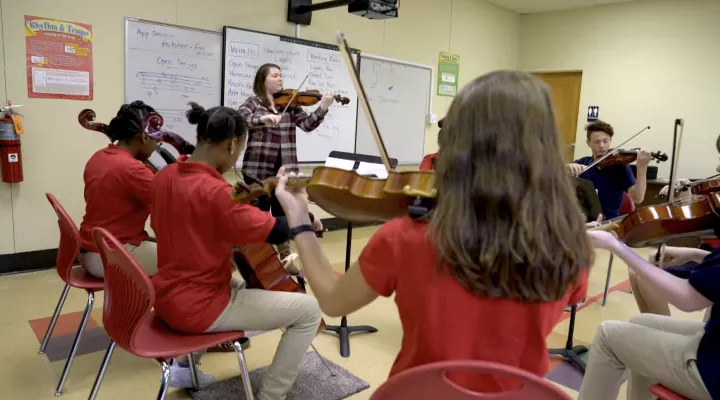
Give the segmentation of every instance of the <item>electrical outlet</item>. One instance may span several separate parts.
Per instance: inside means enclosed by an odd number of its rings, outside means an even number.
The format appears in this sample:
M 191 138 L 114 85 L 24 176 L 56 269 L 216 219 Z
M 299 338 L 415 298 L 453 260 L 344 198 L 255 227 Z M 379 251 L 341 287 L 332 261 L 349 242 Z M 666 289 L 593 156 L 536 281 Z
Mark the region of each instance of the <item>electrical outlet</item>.
M 427 115 L 426 123 L 429 124 L 433 124 L 437 123 L 438 117 L 437 119 L 437 115 L 433 113 L 434 114 L 431 114 Z

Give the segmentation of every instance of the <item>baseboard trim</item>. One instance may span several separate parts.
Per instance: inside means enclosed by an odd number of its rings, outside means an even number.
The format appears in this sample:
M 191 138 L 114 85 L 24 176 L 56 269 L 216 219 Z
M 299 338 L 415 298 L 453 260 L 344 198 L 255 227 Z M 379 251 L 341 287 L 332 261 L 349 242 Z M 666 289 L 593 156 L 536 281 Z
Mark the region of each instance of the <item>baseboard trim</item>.
M 5 274 L 28 272 L 55 268 L 57 253 L 57 248 L 53 249 L 48 249 L 18 253 L 4 254 L 0 255 L 0 275 Z M 329 232 L 347 230 L 347 221 L 334 217 L 322 219 L 324 228 Z M 353 228 L 357 228 L 380 225 L 382 222 L 368 223 L 353 223 Z
M 57 253 L 57 249 L 47 249 L 18 253 L 4 254 L 0 255 L 0 274 L 16 273 L 50 269 L 55 268 Z

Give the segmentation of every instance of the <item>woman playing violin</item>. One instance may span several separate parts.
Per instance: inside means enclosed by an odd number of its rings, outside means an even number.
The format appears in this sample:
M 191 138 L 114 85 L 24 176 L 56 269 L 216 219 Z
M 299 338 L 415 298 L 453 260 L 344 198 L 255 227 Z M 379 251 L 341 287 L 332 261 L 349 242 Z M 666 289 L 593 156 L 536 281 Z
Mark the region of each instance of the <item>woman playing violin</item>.
M 444 124 L 442 150 L 438 155 L 436 174 L 437 203 L 429 214 L 418 219 L 403 217 L 386 222 L 371 238 L 357 261 L 347 273 L 338 278 L 313 233 L 301 232 L 294 239 L 309 283 L 325 314 L 335 317 L 352 313 L 381 296 L 388 297 L 394 294 L 403 328 L 403 344 L 389 375 L 394 375 L 418 365 L 445 360 L 469 359 L 495 361 L 522 368 L 542 377 L 547 372 L 549 360 L 545 340 L 569 304 L 585 299 L 587 287 L 587 268 L 591 262 L 591 250 L 588 238 L 577 233 L 584 231 L 584 220 L 562 159 L 549 89 L 538 79 L 522 72 L 499 71 L 477 78 L 466 86 L 453 101 Z M 275 193 L 286 212 L 291 227 L 308 226 L 306 191 L 287 187 L 285 176 L 281 178 Z M 464 386 L 491 391 L 514 387 L 517 382 L 484 376 L 457 378 Z
M 283 114 L 283 108 L 275 105 L 273 96 L 283 90 L 283 77 L 280 67 L 274 64 L 264 64 L 257 71 L 253 85 L 254 96 L 250 97 L 240 106 L 239 111 L 247 123 L 250 132 L 242 166 L 243 173 L 262 180 L 276 175 L 282 165 L 288 168 L 298 168 L 296 141 L 296 126 L 306 132 L 311 132 L 320 126 L 335 98 L 330 94 L 323 95 L 319 106 L 312 112 L 308 114 L 299 106 L 290 105 Z M 259 207 L 266 211 L 271 211 L 276 216 L 284 215 L 281 207 L 273 194 L 268 198 L 260 199 Z M 291 253 L 289 243 L 281 243 L 278 247 L 281 258 L 287 258 Z M 287 266 L 289 273 L 298 274 L 299 270 L 290 262 Z
M 428 154 L 424 157 L 421 163 L 419 168 L 420 170 L 429 171 L 435 170 L 435 168 L 437 161 L 437 157 L 439 150 L 438 148 L 438 152 L 434 153 Z M 442 128 L 444 120 L 444 118 L 438 121 L 438 126 L 440 129 L 438 133 L 438 147 L 441 147 Z
M 613 166 L 601 169 L 595 167 L 583 172 L 586 167 L 610 151 L 614 131 L 612 126 L 602 121 L 597 121 L 586 125 L 587 139 L 586 143 L 592 152 L 592 156 L 583 157 L 567 165 L 573 175 L 592 181 L 597 191 L 603 210 L 604 219 L 611 219 L 618 216 L 624 193 L 627 192 L 635 203 L 641 203 L 644 199 L 647 181 L 647 170 L 650 160 L 650 153 L 645 149 L 639 150 L 637 158 L 637 179 L 628 165 L 620 166 Z
M 156 244 L 149 239 L 145 226 L 149 213 L 151 183 L 154 177 L 153 173 L 143 162 L 147 160 L 157 148 L 158 142 L 143 131 L 142 122 L 145 115 L 156 110 L 141 101 L 136 101 L 129 104 L 124 104 L 109 124 L 109 135 L 113 143 L 95 153 L 87 163 L 84 172 L 86 211 L 79 229 L 82 242 L 81 258 L 82 264 L 91 275 L 100 278 L 104 277 L 104 267 L 91 233 L 94 227 L 102 227 L 119 239 L 134 256 L 149 275 L 153 275 L 157 270 Z
M 292 234 L 284 217 L 275 217 L 251 205 L 234 202 L 231 198 L 231 187 L 221 176 L 235 165 L 244 149 L 248 133 L 243 117 L 235 109 L 216 107 L 206 110 L 192 102 L 192 108 L 187 113 L 188 121 L 197 127 L 197 146 L 191 157 L 183 156 L 157 174 L 152 187 L 151 221 L 158 240 L 158 271 L 152 280 L 156 290 L 155 313 L 170 326 L 179 331 L 193 333 L 288 328 L 283 335 L 272 363 L 262 382 L 257 399 L 284 399 L 296 377 L 303 358 L 319 327 L 321 315 L 316 298 L 304 294 L 240 288 L 232 278 L 231 251 L 234 245 L 261 243 L 279 244 L 289 241 Z M 171 367 L 171 386 L 187 388 L 192 387 L 187 356 L 175 359 Z M 205 386 L 215 380 L 211 375 L 199 373 L 200 386 Z

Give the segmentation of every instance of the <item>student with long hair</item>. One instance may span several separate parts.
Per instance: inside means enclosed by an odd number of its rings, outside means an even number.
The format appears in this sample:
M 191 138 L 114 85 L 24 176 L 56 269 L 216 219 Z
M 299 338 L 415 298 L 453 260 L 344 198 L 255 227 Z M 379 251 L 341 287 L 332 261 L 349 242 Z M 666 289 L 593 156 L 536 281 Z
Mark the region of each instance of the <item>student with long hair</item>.
M 310 133 L 321 125 L 335 99 L 331 93 L 323 95 L 319 105 L 312 113 L 306 113 L 301 106 L 288 107 L 285 112 L 274 104 L 274 95 L 283 90 L 283 75 L 280 66 L 268 63 L 261 66 L 256 73 L 253 84 L 254 96 L 249 97 L 240 107 L 239 111 L 247 123 L 250 133 L 242 165 L 242 172 L 258 179 L 262 180 L 275 176 L 281 167 L 292 169 L 298 169 L 296 141 L 296 127 Z M 274 216 L 284 216 L 283 210 L 273 194 L 259 199 L 259 207 L 266 211 L 271 211 Z M 287 242 L 278 244 L 278 251 L 284 260 L 291 255 L 291 245 Z M 285 265 L 289 273 L 297 276 L 299 269 L 290 261 Z M 315 223 L 316 230 L 323 230 L 319 218 Z
M 336 275 L 309 227 L 307 193 L 286 187 L 287 176 L 281 177 L 276 194 L 286 212 L 290 226 L 299 232 L 294 239 L 309 282 L 323 312 L 332 317 L 350 314 L 381 296 L 388 297 L 394 294 L 403 329 L 402 347 L 390 372 L 390 376 L 419 365 L 445 360 L 469 359 L 494 361 L 520 368 L 543 377 L 550 366 L 545 340 L 561 317 L 566 306 L 584 300 L 587 288 L 587 270 L 592 260 L 592 250 L 585 231 L 584 220 L 562 157 L 549 89 L 537 78 L 523 72 L 499 71 L 479 77 L 464 87 L 453 101 L 443 127 L 443 145 L 438 157 L 436 172 L 437 204 L 424 218 L 401 217 L 385 223 L 371 238 L 355 264 L 341 278 Z M 458 382 L 466 387 L 491 391 L 515 387 L 516 382 L 500 378 L 484 376 L 459 378 Z
M 157 257 L 156 244 L 150 240 L 145 228 L 150 211 L 150 195 L 153 173 L 143 162 L 147 160 L 157 148 L 157 140 L 143 132 L 142 121 L 145 115 L 156 110 L 139 100 L 128 104 L 123 104 L 109 125 L 109 135 L 113 143 L 95 153 L 86 164 L 83 176 L 85 184 L 84 191 L 86 210 L 79 229 L 82 242 L 81 258 L 82 264 L 90 274 L 98 278 L 104 278 L 104 269 L 101 258 L 92 236 L 92 228 L 101 227 L 113 234 L 138 261 L 143 268 L 150 276 L 157 272 Z
M 197 146 L 191 157 L 180 157 L 177 162 L 161 169 L 153 182 L 152 191 L 151 221 L 158 243 L 158 273 L 152 278 L 156 291 L 155 313 L 171 327 L 182 332 L 197 333 L 242 330 L 267 330 L 286 328 L 269 369 L 263 380 L 256 398 L 261 400 L 284 399 L 296 377 L 303 358 L 320 325 L 321 315 L 316 298 L 305 294 L 246 289 L 233 284 L 231 254 L 234 245 L 263 242 L 277 244 L 290 240 L 291 232 L 285 217 L 276 217 L 251 205 L 236 203 L 231 198 L 231 188 L 222 175 L 235 165 L 246 144 L 248 132 L 243 117 L 235 110 L 225 107 L 214 107 L 207 110 L 192 102 L 187 115 L 189 123 L 197 125 Z M 171 368 L 171 386 L 192 388 L 187 356 L 173 360 Z M 199 372 L 199 385 L 204 386 L 214 381 L 212 376 Z

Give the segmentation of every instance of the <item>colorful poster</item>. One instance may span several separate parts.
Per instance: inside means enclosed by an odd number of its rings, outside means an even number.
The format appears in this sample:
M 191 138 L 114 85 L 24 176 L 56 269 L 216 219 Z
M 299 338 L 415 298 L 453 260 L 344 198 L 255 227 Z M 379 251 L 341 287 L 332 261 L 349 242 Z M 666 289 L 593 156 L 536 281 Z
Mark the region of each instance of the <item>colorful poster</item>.
M 444 52 L 440 52 L 439 56 L 437 90 L 437 95 L 442 96 L 453 97 L 457 94 L 459 71 L 459 64 L 460 56 L 455 54 Z
M 81 100 L 93 100 L 92 29 L 91 25 L 61 21 L 25 15 L 26 54 L 28 97 Z

